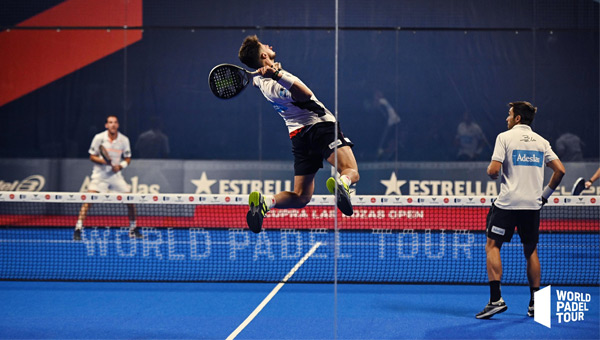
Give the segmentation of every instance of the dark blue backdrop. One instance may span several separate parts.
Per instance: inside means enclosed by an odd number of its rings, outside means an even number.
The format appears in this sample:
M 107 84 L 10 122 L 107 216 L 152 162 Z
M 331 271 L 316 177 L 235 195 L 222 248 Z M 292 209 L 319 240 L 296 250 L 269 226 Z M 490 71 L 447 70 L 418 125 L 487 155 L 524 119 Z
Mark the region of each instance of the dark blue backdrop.
M 386 122 L 373 106 L 374 93 L 380 90 L 403 119 L 391 136 L 399 144 L 383 159 L 405 161 L 435 161 L 454 160 L 456 151 L 453 140 L 464 111 L 468 109 L 493 144 L 496 135 L 506 128 L 507 103 L 516 100 L 531 100 L 539 109 L 534 128 L 553 143 L 562 133 L 570 131 L 579 135 L 585 144 L 584 155 L 588 160 L 599 159 L 599 68 L 598 1 L 441 1 L 340 1 L 339 22 L 339 84 L 338 111 L 343 130 L 356 143 L 355 152 L 359 161 L 375 161 L 379 139 Z M 1 107 L 0 157 L 85 157 L 93 135 L 103 129 L 105 115 L 119 115 L 122 130 L 134 144 L 138 136 L 150 127 L 149 117 L 160 116 L 171 145 L 171 158 L 194 159 L 291 159 L 287 131 L 282 120 L 256 90 L 251 88 L 232 100 L 222 101 L 212 96 L 207 86 L 207 74 L 214 65 L 225 62 L 238 64 L 237 51 L 243 37 L 257 33 L 263 42 L 273 45 L 283 66 L 299 76 L 333 112 L 335 105 L 335 1 L 306 1 L 300 2 L 256 1 L 251 8 L 236 1 L 172 1 L 144 0 L 143 5 L 143 28 L 143 37 L 141 41 Z M 0 25 L 10 27 L 61 1 L 8 1 L 0 16 Z M 492 150 L 485 150 L 481 158 L 488 160 Z

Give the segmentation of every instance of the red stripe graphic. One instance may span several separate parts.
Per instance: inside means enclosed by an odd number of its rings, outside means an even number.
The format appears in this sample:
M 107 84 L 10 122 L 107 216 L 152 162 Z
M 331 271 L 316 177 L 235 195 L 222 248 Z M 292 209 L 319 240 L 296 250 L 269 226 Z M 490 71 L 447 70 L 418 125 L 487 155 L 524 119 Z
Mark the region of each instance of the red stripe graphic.
M 0 33 L 0 75 L 0 106 L 12 101 L 119 50 L 142 39 L 141 29 L 121 30 L 90 29 L 82 30 L 45 30 L 11 30 Z M 142 23 L 142 0 L 68 0 L 18 24 L 17 27 L 98 27 L 117 26 L 140 27 Z
M 338 212 L 338 227 L 342 230 L 371 230 L 375 229 L 392 230 L 412 229 L 417 230 L 459 230 L 484 231 L 488 207 L 356 207 L 353 217 L 347 217 Z M 245 218 L 247 211 L 246 206 L 197 206 L 193 216 L 138 216 L 137 225 L 141 227 L 170 227 L 220 228 L 247 228 Z M 304 209 L 272 210 L 264 220 L 263 229 L 333 229 L 333 208 L 309 206 Z M 76 215 L 0 215 L 0 224 L 5 226 L 60 227 L 74 227 L 77 220 Z M 600 221 L 593 219 L 574 219 L 558 218 L 556 219 L 541 219 L 540 230 L 547 232 L 600 232 Z M 83 225 L 93 227 L 127 227 L 129 223 L 127 216 L 96 216 L 90 215 Z

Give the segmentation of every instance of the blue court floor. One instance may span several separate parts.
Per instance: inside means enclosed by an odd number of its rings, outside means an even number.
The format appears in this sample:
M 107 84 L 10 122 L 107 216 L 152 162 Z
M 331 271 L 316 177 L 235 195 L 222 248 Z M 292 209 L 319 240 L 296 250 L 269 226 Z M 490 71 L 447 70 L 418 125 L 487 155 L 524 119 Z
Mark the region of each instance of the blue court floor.
M 552 328 L 546 328 L 525 315 L 530 292 L 525 286 L 502 286 L 502 292 L 509 310 L 488 320 L 478 320 L 473 316 L 487 304 L 489 290 L 488 286 L 450 285 L 374 285 L 341 284 L 336 287 L 332 284 L 286 284 L 272 298 L 268 304 L 236 335 L 234 339 L 599 339 L 600 287 L 552 287 L 553 295 L 555 288 L 591 294 L 582 321 L 559 324 L 556 315 L 552 315 Z M 277 284 L 255 283 L 121 283 L 75 282 L 32 282 L 0 281 L 0 339 L 227 339 L 273 289 Z

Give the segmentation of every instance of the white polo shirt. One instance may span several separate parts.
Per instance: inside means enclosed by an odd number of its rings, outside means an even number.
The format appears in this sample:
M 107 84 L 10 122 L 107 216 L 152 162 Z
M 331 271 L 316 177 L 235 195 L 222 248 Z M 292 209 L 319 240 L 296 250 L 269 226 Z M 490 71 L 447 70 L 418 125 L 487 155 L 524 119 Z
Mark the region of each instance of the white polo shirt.
M 517 124 L 511 129 L 498 135 L 495 144 L 492 160 L 502 162 L 501 190 L 498 199 L 493 203 L 500 208 L 510 210 L 537 210 L 541 208 L 541 197 L 543 189 L 544 171 L 544 165 L 558 158 L 552 150 L 548 141 L 533 131 L 529 125 Z
M 272 105 L 284 120 L 288 129 L 289 134 L 304 126 L 312 125 L 321 122 L 335 122 L 335 116 L 313 95 L 308 102 L 299 104 L 294 101 L 290 92 L 273 79 L 258 76 L 253 78 L 253 85 L 259 88 L 263 95 Z M 296 78 L 296 82 L 300 82 L 304 85 L 300 79 Z M 292 74 L 286 71 L 287 74 Z
M 130 143 L 128 137 L 119 132 L 116 139 L 111 141 L 108 134 L 108 130 L 95 135 L 90 146 L 89 154 L 98 156 L 100 155 L 99 146 L 103 145 L 110 157 L 113 164 L 119 164 L 123 159 L 131 157 Z M 103 178 L 107 178 L 115 174 L 110 165 L 103 165 L 94 163 L 92 176 L 100 176 Z

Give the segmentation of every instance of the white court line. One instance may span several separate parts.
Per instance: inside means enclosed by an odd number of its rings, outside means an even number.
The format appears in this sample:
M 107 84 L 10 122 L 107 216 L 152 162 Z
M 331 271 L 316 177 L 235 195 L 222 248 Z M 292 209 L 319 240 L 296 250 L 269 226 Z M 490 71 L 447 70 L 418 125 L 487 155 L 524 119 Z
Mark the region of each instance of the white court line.
M 283 279 L 269 294 L 243 322 L 225 339 L 228 340 L 232 340 L 249 324 L 277 293 L 283 286 L 294 274 L 307 259 L 315 252 L 318 247 L 322 245 L 322 242 L 316 242 L 310 250 L 299 261 L 290 271 Z

